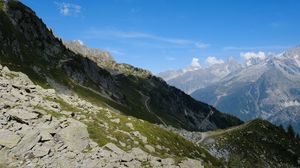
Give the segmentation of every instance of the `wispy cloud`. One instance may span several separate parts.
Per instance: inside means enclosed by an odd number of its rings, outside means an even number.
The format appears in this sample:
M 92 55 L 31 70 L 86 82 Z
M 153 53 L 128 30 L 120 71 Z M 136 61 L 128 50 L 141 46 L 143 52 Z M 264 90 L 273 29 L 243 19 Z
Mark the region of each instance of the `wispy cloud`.
M 166 57 L 166 60 L 171 61 L 175 61 L 177 59 L 174 57 Z
M 69 16 L 79 14 L 81 11 L 82 7 L 79 5 L 69 3 L 61 2 L 63 3 L 55 2 L 54 2 L 57 6 L 60 13 L 61 14 L 64 16 Z
M 289 48 L 291 46 L 279 45 L 272 45 L 268 46 L 227 46 L 223 48 L 223 50 L 228 51 L 232 50 L 236 51 L 251 50 L 280 50 Z
M 115 49 L 109 48 L 105 48 L 103 49 L 114 55 L 119 55 L 120 56 L 125 55 L 125 53 L 121 51 Z
M 145 39 L 172 44 L 177 45 L 181 45 L 192 46 L 197 48 L 202 49 L 209 47 L 211 45 L 201 42 L 199 42 L 191 40 L 177 38 L 173 38 L 165 37 L 147 33 L 139 32 L 128 32 L 116 30 L 100 30 L 94 29 L 87 32 L 86 33 L 86 37 L 89 38 L 96 38 L 108 36 L 118 38 L 137 39 Z

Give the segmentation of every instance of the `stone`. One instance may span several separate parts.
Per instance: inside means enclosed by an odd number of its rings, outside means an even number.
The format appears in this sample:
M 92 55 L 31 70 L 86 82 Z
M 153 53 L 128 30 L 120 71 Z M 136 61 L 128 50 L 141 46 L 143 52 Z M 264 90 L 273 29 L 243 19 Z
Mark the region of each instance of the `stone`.
M 166 165 L 166 166 L 170 165 L 174 165 L 175 163 L 174 159 L 170 158 L 165 158 L 167 159 L 162 159 L 162 165 Z
M 142 162 L 147 160 L 147 158 L 148 154 L 139 148 L 132 148 L 130 152 L 129 152 L 132 156 L 133 154 L 133 157 Z
M 48 115 L 44 115 L 43 117 L 45 121 L 52 121 L 52 117 L 49 113 Z
M 132 133 L 132 134 L 141 140 L 142 140 L 142 141 L 145 145 L 147 142 L 147 137 L 143 136 L 144 135 L 141 135 L 139 131 L 135 131 L 133 132 Z
M 51 140 L 52 136 L 50 134 L 48 130 L 41 130 L 40 134 L 41 136 L 41 141 L 47 141 Z
M 150 152 L 152 153 L 155 152 L 155 148 L 150 145 L 145 145 L 144 147 Z
M 183 160 L 182 162 L 178 164 L 180 168 L 193 168 L 191 167 L 198 168 L 204 168 L 204 167 L 201 161 L 196 160 L 192 159 L 186 159 L 188 160 Z
M 131 129 L 132 130 L 134 130 L 133 124 L 131 123 L 126 123 L 125 125 Z
M 112 122 L 119 124 L 120 123 L 120 119 L 118 118 L 114 119 L 111 119 L 111 123 Z
M 50 150 L 50 148 L 49 147 L 41 146 L 36 146 L 33 150 L 33 155 L 36 157 L 42 157 L 48 154 L 49 154 Z
M 125 152 L 123 150 L 118 147 L 114 144 L 113 143 L 109 143 L 105 145 L 104 148 L 106 148 L 111 151 L 117 154 L 122 154 Z
M 65 128 L 64 128 L 59 132 L 58 133 L 59 136 L 63 142 L 68 148 L 70 150 L 76 152 L 80 152 L 84 149 L 86 148 L 89 143 L 88 138 L 89 140 L 89 136 L 86 125 L 78 121 L 71 118 L 68 118 L 66 122 L 70 124 Z
M 23 155 L 28 151 L 34 147 L 38 142 L 40 140 L 39 131 L 36 129 L 34 130 L 27 131 L 27 133 L 25 135 L 18 144 L 17 146 L 12 149 L 12 152 L 18 155 Z
M 10 109 L 12 110 L 8 110 L 7 114 L 11 116 L 16 117 L 22 120 L 28 120 L 35 119 L 39 116 L 38 115 L 37 113 L 28 112 L 27 110 L 19 109 Z
M 66 157 L 70 159 L 74 159 L 76 157 L 76 153 L 72 152 L 70 152 L 70 151 L 66 153 Z
M 14 132 L 2 129 L 0 131 L 0 145 L 3 146 L 8 147 L 6 148 L 11 148 L 15 147 L 20 140 L 21 138 L 20 136 L 15 134 Z

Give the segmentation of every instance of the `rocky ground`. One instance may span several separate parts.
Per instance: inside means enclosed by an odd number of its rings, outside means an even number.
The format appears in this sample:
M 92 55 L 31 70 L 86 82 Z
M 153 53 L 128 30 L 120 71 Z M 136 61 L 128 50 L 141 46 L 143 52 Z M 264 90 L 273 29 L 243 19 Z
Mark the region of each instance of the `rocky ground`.
M 201 161 L 190 159 L 185 159 L 178 162 L 171 158 L 161 158 L 152 155 L 137 147 L 133 147 L 127 151 L 120 148 L 114 143 L 110 142 L 102 147 L 91 139 L 85 121 L 91 120 L 88 115 L 102 108 L 93 105 L 75 96 L 63 95 L 59 95 L 52 89 L 45 89 L 32 83 L 26 75 L 21 73 L 11 71 L 6 67 L 0 66 L 0 163 L 9 167 L 61 167 L 65 168 L 84 167 L 88 168 L 101 167 L 203 167 Z M 76 113 L 68 111 L 57 101 L 53 100 L 63 100 L 65 103 L 75 107 L 82 113 Z M 134 131 L 138 137 L 147 141 L 147 138 L 143 137 L 138 131 Z M 145 146 L 148 151 L 155 150 L 151 145 Z M 119 123 L 121 119 L 115 118 L 112 122 Z M 125 123 L 128 127 L 133 129 L 133 125 L 129 123 Z

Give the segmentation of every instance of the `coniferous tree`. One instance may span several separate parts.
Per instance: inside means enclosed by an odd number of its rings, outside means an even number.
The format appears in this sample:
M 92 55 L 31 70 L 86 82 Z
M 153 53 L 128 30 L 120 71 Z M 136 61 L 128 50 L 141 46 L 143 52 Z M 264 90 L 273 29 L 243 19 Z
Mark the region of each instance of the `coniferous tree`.
M 290 123 L 287 128 L 287 133 L 289 137 L 294 138 L 295 138 L 295 132 L 293 127 Z
M 280 127 L 278 128 L 284 132 L 285 132 L 285 130 L 282 124 L 281 124 L 277 127 Z

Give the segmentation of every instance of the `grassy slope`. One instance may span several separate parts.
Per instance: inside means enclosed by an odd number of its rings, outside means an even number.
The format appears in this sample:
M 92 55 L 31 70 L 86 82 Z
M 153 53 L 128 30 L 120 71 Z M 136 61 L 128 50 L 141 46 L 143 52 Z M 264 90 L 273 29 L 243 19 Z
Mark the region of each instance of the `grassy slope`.
M 276 167 L 280 166 L 285 167 L 295 166 L 296 167 L 300 166 L 297 162 L 300 157 L 300 142 L 297 140 L 289 138 L 286 133 L 276 126 L 266 121 L 257 119 L 244 124 L 240 126 L 234 127 L 227 130 L 223 130 L 213 131 L 208 133 L 208 137 L 205 141 L 208 148 L 212 147 L 208 140 L 213 139 L 216 141 L 217 148 L 222 149 L 227 149 L 230 153 L 230 158 L 229 160 L 230 164 L 238 166 L 238 165 L 242 164 L 247 167 L 265 167 L 268 165 L 272 167 Z

